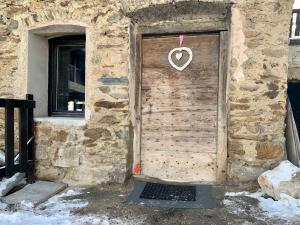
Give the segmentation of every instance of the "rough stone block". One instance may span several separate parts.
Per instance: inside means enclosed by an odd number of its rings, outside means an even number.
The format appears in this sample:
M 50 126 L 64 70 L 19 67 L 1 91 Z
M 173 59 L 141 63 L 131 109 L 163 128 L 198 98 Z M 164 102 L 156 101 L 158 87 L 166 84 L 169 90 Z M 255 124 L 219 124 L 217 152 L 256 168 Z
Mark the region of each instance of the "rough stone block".
M 270 143 L 258 143 L 256 148 L 257 152 L 257 158 L 261 160 L 268 160 L 272 159 L 281 158 L 283 155 L 283 146 L 278 144 Z
M 229 180 L 232 183 L 237 184 L 251 182 L 257 179 L 257 178 L 265 169 L 258 166 L 250 166 L 246 164 L 241 161 L 233 161 L 235 162 L 230 162 L 228 166 L 229 168 L 228 172 Z
M 55 162 L 54 163 L 55 166 L 60 167 L 74 167 L 79 166 L 79 152 L 78 152 L 76 147 L 75 146 L 72 148 L 60 148 L 58 151 L 57 158 Z
M 295 198 L 300 198 L 300 169 L 287 160 L 285 160 L 272 170 L 269 170 L 261 174 L 258 178 L 258 182 L 263 192 L 267 194 L 277 200 L 281 199 L 281 194 L 286 194 Z
M 41 161 L 40 160 L 37 164 L 36 175 L 39 180 L 61 180 L 64 178 L 67 171 L 63 168 L 61 167 L 56 167 L 53 165 L 46 165 L 50 163 L 49 162 L 45 160 Z
M 107 75 L 102 76 L 104 77 L 99 78 L 99 81 L 103 83 L 103 84 L 112 85 L 127 85 L 128 83 L 128 78 L 126 77 L 115 77 Z
M 100 107 L 109 109 L 114 108 L 123 108 L 127 106 L 128 104 L 128 102 L 127 101 L 117 102 L 101 101 L 99 101 L 94 104 L 95 107 L 99 107 L 100 109 Z

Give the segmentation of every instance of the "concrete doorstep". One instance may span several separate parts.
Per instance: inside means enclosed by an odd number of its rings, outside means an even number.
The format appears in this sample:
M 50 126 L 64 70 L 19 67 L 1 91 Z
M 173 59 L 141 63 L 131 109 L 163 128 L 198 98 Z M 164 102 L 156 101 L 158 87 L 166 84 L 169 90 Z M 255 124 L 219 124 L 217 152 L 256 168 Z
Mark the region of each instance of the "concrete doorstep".
M 2 198 L 2 200 L 6 203 L 11 205 L 24 204 L 27 206 L 31 207 L 35 207 L 42 203 L 46 201 L 53 196 L 62 191 L 67 187 L 67 185 L 63 183 L 59 183 L 46 181 L 37 181 L 36 183 L 30 184 L 26 186 L 22 189 L 7 196 Z

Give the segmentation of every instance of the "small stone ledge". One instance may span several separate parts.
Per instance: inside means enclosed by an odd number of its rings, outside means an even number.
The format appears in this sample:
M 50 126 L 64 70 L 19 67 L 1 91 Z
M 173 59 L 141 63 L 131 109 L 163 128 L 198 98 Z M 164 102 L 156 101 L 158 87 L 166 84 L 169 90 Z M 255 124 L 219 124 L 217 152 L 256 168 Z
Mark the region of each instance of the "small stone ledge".
M 67 126 L 84 126 L 86 125 L 86 121 L 85 118 L 81 118 L 67 117 L 37 117 L 39 118 L 34 118 L 34 121 L 37 123 L 49 123 L 52 125 L 57 125 L 66 127 Z

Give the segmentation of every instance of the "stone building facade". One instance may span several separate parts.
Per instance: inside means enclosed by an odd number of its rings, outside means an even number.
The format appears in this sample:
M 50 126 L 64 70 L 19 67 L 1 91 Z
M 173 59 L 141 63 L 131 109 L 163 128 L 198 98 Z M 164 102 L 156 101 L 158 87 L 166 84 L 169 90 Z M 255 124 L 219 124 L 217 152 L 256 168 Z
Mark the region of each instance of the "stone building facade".
M 224 133 L 227 150 L 225 180 L 236 184 L 252 182 L 264 171 L 278 164 L 284 158 L 285 144 L 284 132 L 285 126 L 287 78 L 288 70 L 288 46 L 289 26 L 293 0 L 231 0 L 182 1 L 172 0 L 50 0 L 0 0 L 0 98 L 24 98 L 26 93 L 34 92 L 38 110 L 44 100 L 37 95 L 44 90 L 42 86 L 35 87 L 36 78 L 33 73 L 39 73 L 43 63 L 38 61 L 43 57 L 35 55 L 32 45 L 54 36 L 74 34 L 86 34 L 86 101 L 85 118 L 56 118 L 48 117 L 39 111 L 36 120 L 36 145 L 37 175 L 39 179 L 58 180 L 74 185 L 93 185 L 102 183 L 123 182 L 136 171 L 133 165 L 135 125 L 133 120 L 134 112 L 132 101 L 132 80 L 131 75 L 134 65 L 132 61 L 132 36 L 136 24 L 145 24 L 149 26 L 167 23 L 176 26 L 175 33 L 181 30 L 193 32 L 196 24 L 205 24 L 201 13 L 211 13 L 209 21 L 223 21 L 229 33 L 227 45 L 228 59 L 226 63 L 227 68 L 226 93 L 226 129 Z M 37 51 L 42 52 L 42 43 Z M 159 33 L 164 34 L 163 28 Z

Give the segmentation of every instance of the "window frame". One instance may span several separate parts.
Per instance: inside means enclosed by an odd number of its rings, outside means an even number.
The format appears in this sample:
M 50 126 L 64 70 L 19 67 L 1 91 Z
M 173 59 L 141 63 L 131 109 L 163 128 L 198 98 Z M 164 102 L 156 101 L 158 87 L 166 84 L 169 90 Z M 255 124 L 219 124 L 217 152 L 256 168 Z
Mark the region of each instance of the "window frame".
M 48 87 L 48 116 L 55 117 L 84 117 L 85 115 L 85 109 L 81 112 L 62 112 L 54 111 L 54 106 L 56 103 L 57 93 L 56 95 L 57 90 L 58 64 L 58 50 L 59 46 L 68 46 L 66 45 L 75 46 L 84 46 L 85 49 L 86 47 L 86 40 L 85 35 L 70 35 L 68 36 L 64 36 L 53 38 L 48 40 L 49 46 L 49 56 Z M 86 81 L 86 76 L 85 79 Z

